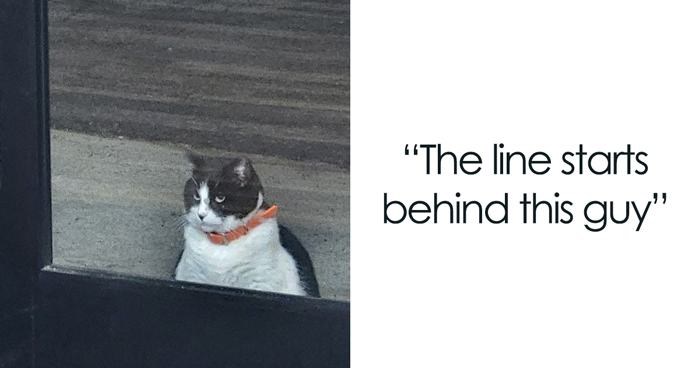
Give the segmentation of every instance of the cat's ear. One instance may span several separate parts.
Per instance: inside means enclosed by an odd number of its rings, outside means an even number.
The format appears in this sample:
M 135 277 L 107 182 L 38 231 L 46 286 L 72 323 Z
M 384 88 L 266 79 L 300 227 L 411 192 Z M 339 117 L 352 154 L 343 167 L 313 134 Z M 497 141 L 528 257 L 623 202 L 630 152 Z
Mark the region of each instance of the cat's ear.
M 199 168 L 201 169 L 205 164 L 205 160 L 204 157 L 188 149 L 185 152 L 187 158 L 189 162 L 193 165 L 195 170 Z
M 224 173 L 225 177 L 232 179 L 234 182 L 238 183 L 241 187 L 246 185 L 251 179 L 255 174 L 252 164 L 250 160 L 246 158 L 236 158 L 229 164 L 223 168 Z

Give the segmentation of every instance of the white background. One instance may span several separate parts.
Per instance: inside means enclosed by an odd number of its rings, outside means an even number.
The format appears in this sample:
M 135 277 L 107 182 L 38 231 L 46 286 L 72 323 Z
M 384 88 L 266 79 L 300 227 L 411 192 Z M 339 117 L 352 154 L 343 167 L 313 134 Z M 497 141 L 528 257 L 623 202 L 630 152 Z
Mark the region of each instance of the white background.
M 357 367 L 700 367 L 700 242 L 698 238 L 698 124 L 700 117 L 700 8 L 693 1 L 420 1 L 352 1 L 352 158 L 352 364 Z M 445 211 L 439 224 L 383 224 L 383 195 L 386 191 L 391 200 L 432 202 L 433 193 L 446 200 L 469 199 L 487 203 L 509 193 L 509 224 L 449 224 Z M 634 150 L 647 152 L 647 175 L 562 175 L 561 153 L 576 150 L 582 143 L 586 152 Z M 614 201 L 622 212 L 625 201 L 635 201 L 643 207 L 654 193 L 667 193 L 667 204 L 652 204 L 640 232 L 636 232 L 636 215 L 624 226 L 609 221 L 604 231 L 593 233 L 584 228 L 583 206 L 591 200 Z M 476 150 L 485 161 L 478 175 L 425 175 L 425 156 L 404 156 L 405 144 L 437 144 L 458 154 Z M 553 161 L 549 174 L 493 176 L 492 144 L 505 143 L 505 150 L 548 153 Z M 522 224 L 521 196 L 533 192 L 541 199 L 554 201 L 554 191 L 572 203 L 572 224 Z

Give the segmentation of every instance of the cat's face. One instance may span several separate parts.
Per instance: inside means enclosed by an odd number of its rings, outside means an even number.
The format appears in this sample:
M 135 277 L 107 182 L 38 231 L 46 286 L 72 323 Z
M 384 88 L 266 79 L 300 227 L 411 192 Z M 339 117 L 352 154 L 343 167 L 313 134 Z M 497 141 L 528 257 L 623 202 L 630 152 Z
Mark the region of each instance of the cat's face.
M 204 232 L 225 233 L 243 224 L 248 216 L 254 211 L 262 206 L 264 193 L 260 181 L 249 160 L 244 158 L 227 159 L 217 158 L 207 158 L 188 152 L 188 157 L 193 166 L 192 177 L 186 182 L 184 190 L 185 218 L 188 223 Z

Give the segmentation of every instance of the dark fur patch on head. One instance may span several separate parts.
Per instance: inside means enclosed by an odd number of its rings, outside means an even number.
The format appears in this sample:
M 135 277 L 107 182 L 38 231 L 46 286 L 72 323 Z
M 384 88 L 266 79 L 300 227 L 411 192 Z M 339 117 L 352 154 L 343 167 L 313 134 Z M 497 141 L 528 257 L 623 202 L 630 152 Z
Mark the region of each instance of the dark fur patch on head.
M 261 182 L 252 165 L 251 161 L 246 158 L 237 158 L 207 157 L 188 151 L 187 156 L 193 167 L 192 178 L 186 182 L 184 190 L 184 202 L 186 210 L 199 203 L 194 197 L 201 184 L 206 183 L 209 188 L 210 208 L 223 217 L 233 215 L 241 219 L 256 209 L 259 193 L 264 193 Z M 216 198 L 224 198 L 220 204 Z M 260 208 L 269 208 L 265 204 Z

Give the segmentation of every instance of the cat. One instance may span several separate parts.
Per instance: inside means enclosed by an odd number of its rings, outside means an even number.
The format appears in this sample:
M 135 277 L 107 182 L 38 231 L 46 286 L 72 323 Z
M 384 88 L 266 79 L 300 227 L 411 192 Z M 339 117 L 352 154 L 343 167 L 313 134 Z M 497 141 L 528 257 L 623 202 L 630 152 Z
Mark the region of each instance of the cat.
M 187 158 L 193 166 L 192 176 L 187 181 L 184 188 L 184 248 L 174 274 L 177 280 L 281 293 L 319 297 L 318 285 L 310 257 L 297 238 L 286 227 L 279 225 L 275 215 L 278 208 L 267 203 L 261 182 L 248 158 L 227 158 L 206 157 L 187 151 Z

